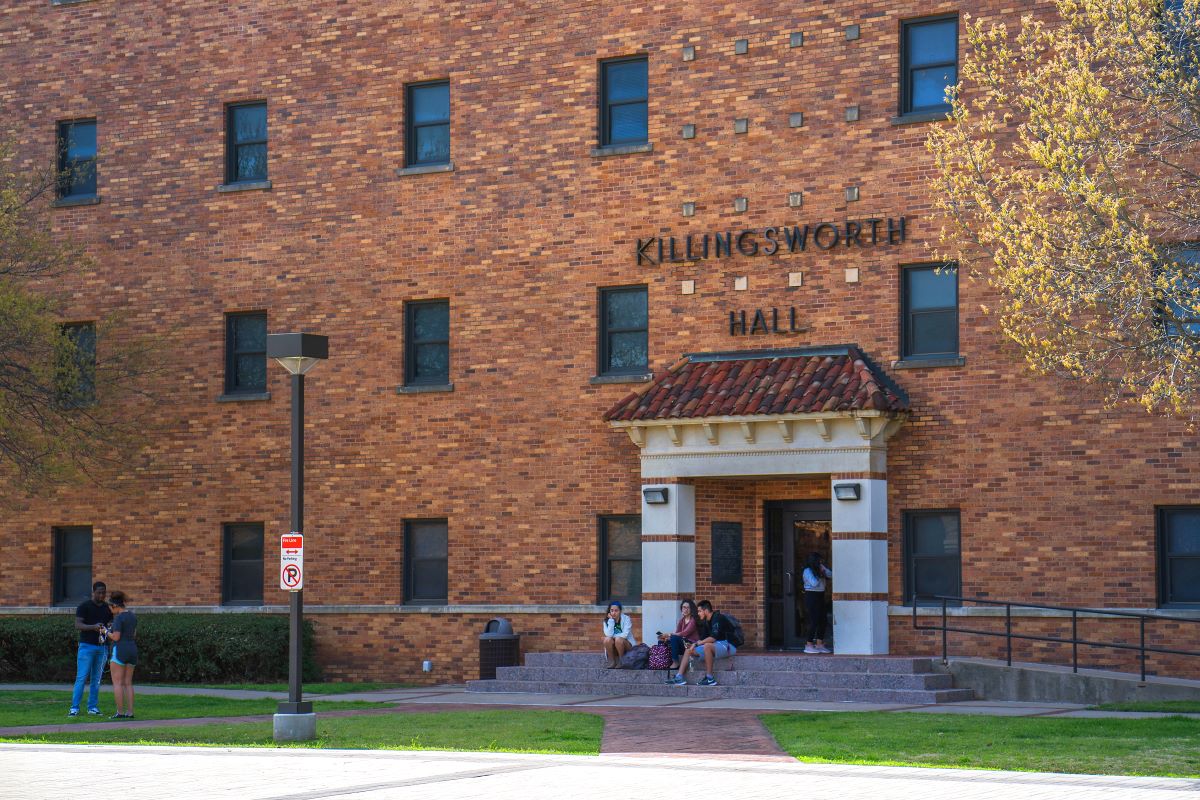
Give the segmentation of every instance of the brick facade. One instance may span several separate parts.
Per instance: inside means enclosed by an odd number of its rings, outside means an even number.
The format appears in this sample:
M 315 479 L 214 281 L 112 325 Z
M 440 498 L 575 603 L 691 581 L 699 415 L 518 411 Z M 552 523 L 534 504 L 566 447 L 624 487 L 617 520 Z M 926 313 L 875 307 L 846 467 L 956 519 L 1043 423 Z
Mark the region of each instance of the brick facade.
M 51 603 L 52 525 L 92 525 L 94 575 L 127 592 L 134 607 L 221 604 L 221 523 L 264 522 L 266 603 L 277 604 L 278 535 L 288 530 L 289 387 L 283 369 L 268 365 L 269 400 L 223 403 L 225 313 L 265 309 L 270 331 L 306 330 L 329 335 L 331 359 L 310 373 L 307 390 L 306 607 L 400 604 L 404 519 L 448 519 L 450 605 L 577 605 L 578 613 L 510 613 L 527 649 L 580 648 L 598 622 L 597 515 L 639 513 L 638 450 L 601 418 L 632 386 L 597 384 L 597 292 L 602 286 L 648 285 L 650 366 L 658 371 L 690 352 L 856 343 L 910 395 L 913 411 L 887 452 L 890 603 L 901 604 L 903 511 L 951 507 L 961 510 L 963 592 L 970 595 L 1117 608 L 1156 606 L 1155 506 L 1200 503 L 1194 434 L 1184 423 L 1101 406 L 1084 388 L 1030 375 L 981 309 L 990 292 L 979 275 L 959 276 L 960 346 L 965 366 L 891 370 L 898 357 L 899 265 L 929 261 L 940 223 L 929 215 L 927 124 L 896 124 L 899 21 L 951 11 L 983 18 L 1045 11 L 1045 2 L 834 2 L 783 8 L 771 3 L 637 5 L 570 2 L 399 4 L 144 2 L 19 0 L 0 11 L 0 101 L 28 166 L 52 163 L 56 120 L 97 118 L 100 204 L 51 210 L 56 229 L 86 243 L 96 267 L 58 283 L 70 320 L 121 315 L 128 332 L 169 336 L 152 441 L 113 482 L 25 500 L 0 518 L 0 613 Z M 828 497 L 827 479 L 697 481 L 697 595 L 715 595 L 745 623 L 750 644 L 763 642 L 763 502 Z M 417 680 L 423 657 L 438 663 L 434 680 L 471 676 L 486 612 L 317 614 L 319 657 L 333 676 Z M 903 215 L 904 244 L 639 265 L 638 238 Z M 649 152 L 595 158 L 597 61 L 639 53 L 649 56 Z M 404 302 L 449 298 L 453 391 L 403 395 Z M 404 85 L 450 79 L 452 172 L 396 174 L 404 164 Z M 270 190 L 224 192 L 224 105 L 263 98 L 268 104 Z M 711 522 L 731 519 L 745 523 L 744 584 L 709 586 Z M 730 336 L 730 311 L 795 307 L 807 330 L 789 335 Z M 930 649 L 893 617 L 894 652 Z

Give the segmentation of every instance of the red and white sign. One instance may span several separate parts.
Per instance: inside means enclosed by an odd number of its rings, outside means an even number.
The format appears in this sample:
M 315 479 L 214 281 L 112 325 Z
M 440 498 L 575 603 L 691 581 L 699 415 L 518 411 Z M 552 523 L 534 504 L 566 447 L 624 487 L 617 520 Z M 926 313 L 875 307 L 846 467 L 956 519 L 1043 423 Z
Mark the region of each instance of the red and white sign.
M 303 535 L 298 532 L 291 532 L 281 537 L 281 553 L 280 586 L 281 590 L 295 592 L 303 590 Z

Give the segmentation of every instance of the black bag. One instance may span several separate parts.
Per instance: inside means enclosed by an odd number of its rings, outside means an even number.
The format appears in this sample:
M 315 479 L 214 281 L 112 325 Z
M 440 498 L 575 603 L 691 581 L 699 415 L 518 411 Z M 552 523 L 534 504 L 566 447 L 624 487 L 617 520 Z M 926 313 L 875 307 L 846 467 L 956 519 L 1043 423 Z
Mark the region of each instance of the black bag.
M 727 620 L 730 626 L 730 632 L 726 639 L 731 644 L 735 647 L 742 647 L 745 642 L 744 634 L 742 626 L 739 620 L 735 617 L 725 612 L 721 612 L 722 616 Z
M 646 669 L 649 659 L 650 647 L 644 643 L 636 645 L 622 656 L 617 667 L 619 669 L 632 669 L 637 670 Z

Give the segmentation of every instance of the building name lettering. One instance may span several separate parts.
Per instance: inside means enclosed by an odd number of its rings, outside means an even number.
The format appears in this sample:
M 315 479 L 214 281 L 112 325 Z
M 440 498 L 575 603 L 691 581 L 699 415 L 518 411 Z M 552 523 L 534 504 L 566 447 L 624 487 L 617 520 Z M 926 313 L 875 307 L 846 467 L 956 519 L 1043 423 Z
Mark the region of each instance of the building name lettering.
M 810 329 L 799 324 L 796 307 L 790 307 L 782 316 L 779 309 L 774 307 L 769 309 L 760 308 L 753 311 L 752 315 L 745 310 L 729 311 L 729 336 L 744 336 L 778 334 L 792 334 L 805 332 Z
M 783 252 L 790 254 L 805 251 L 810 243 L 818 249 L 828 251 L 840 246 L 846 248 L 900 245 L 906 240 L 906 218 L 870 218 L 840 223 L 824 222 L 800 225 L 674 236 L 637 238 L 637 265 L 648 264 L 679 263 L 732 257 L 735 253 L 745 256 L 770 256 Z

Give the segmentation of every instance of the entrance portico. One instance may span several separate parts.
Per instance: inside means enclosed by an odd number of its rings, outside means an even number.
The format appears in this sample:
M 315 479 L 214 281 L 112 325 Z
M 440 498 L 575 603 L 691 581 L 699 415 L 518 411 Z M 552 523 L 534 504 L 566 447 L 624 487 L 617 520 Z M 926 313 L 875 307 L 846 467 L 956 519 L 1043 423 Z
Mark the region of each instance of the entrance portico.
M 626 397 L 605 416 L 612 426 L 625 431 L 639 449 L 642 481 L 643 633 L 674 629 L 680 599 L 696 593 L 696 480 L 715 478 L 788 478 L 826 476 L 831 500 L 834 642 L 842 654 L 884 654 L 888 652 L 887 613 L 888 573 L 886 443 L 905 420 L 909 402 L 903 392 L 853 345 L 836 347 L 691 355 L 657 376 L 643 391 Z M 788 571 L 795 593 L 800 591 L 800 576 Z M 747 564 L 747 572 L 763 571 L 762 564 Z

